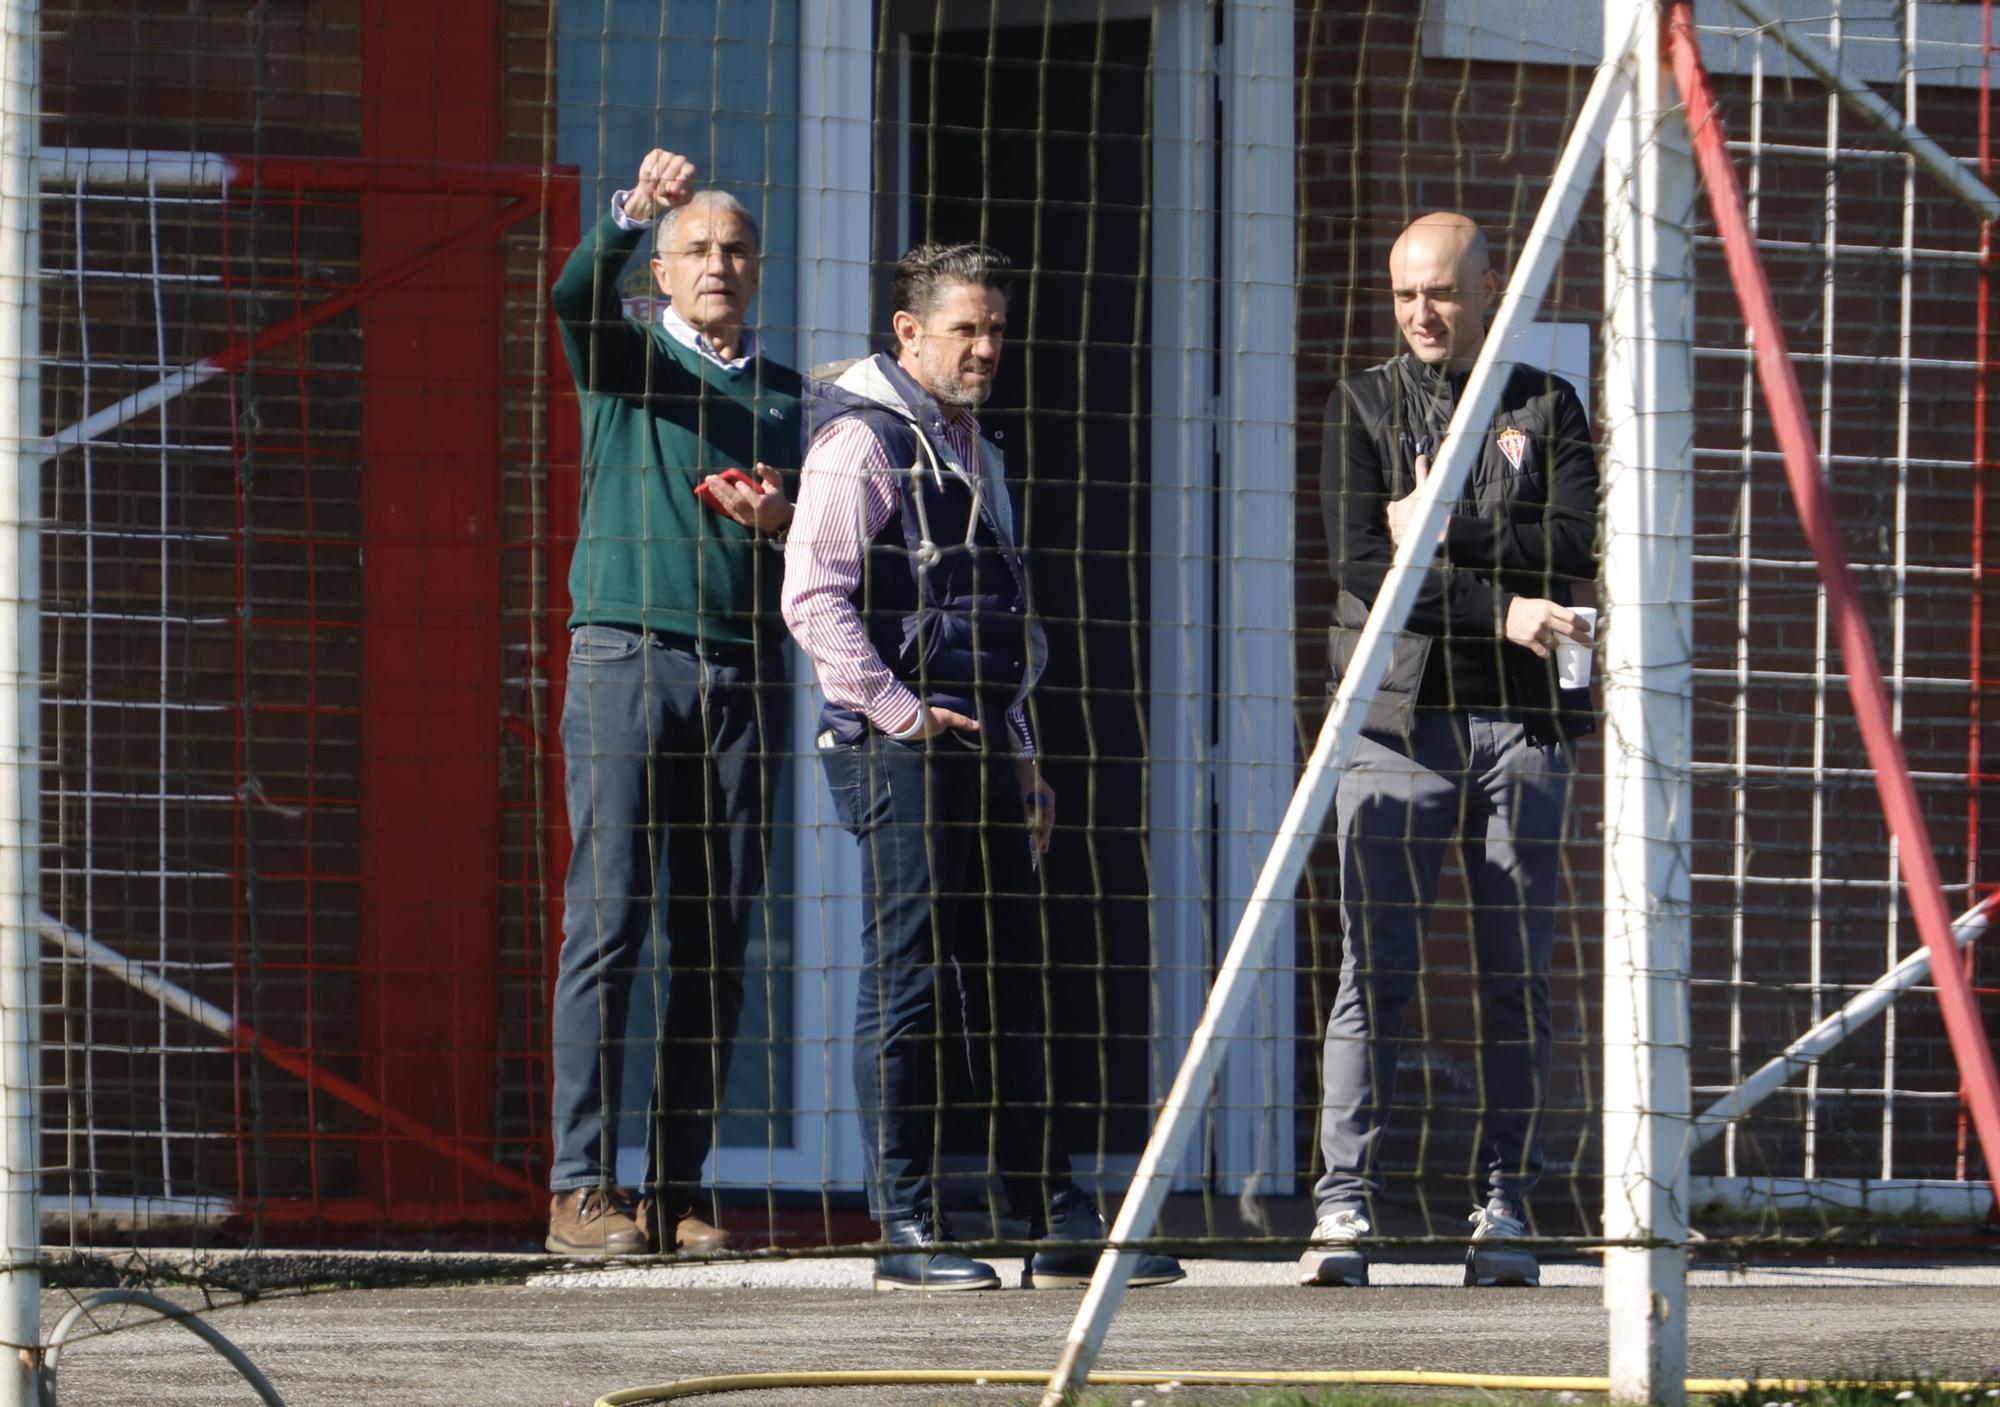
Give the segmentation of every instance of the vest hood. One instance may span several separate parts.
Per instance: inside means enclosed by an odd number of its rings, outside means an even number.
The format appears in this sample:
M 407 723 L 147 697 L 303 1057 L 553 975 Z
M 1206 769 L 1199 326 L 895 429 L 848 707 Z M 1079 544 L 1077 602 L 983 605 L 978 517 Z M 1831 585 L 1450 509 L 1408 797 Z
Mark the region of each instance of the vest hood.
M 885 411 L 918 426 L 922 408 L 936 409 L 934 402 L 891 360 L 880 353 L 866 357 L 832 361 L 813 368 L 805 383 L 805 427 L 808 444 L 839 420 L 869 411 Z
M 935 400 L 898 363 L 881 353 L 864 358 L 830 362 L 815 368 L 805 385 L 805 431 L 808 447 L 836 423 L 858 416 L 887 415 L 911 432 L 921 459 L 914 459 L 909 467 L 914 472 L 927 467 L 932 478 L 942 487 L 948 469 L 973 487 L 972 480 L 954 458 L 947 439 L 947 416 Z

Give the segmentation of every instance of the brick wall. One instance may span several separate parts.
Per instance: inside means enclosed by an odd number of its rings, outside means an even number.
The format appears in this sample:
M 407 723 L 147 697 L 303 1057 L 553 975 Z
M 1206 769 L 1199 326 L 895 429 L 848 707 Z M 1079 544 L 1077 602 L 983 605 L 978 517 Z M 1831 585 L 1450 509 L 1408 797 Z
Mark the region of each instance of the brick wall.
M 356 969 L 363 910 L 363 575 L 365 317 L 385 306 L 421 325 L 424 295 L 406 288 L 258 356 L 250 374 L 218 378 L 47 469 L 45 576 L 46 906 L 70 924 L 139 959 L 169 956 L 167 976 L 347 1078 L 364 1073 L 356 1013 L 378 975 Z M 367 195 L 269 190 L 190 200 L 106 189 L 45 203 L 47 417 L 62 426 L 155 378 L 354 283 L 362 265 Z M 51 967 L 49 1050 L 51 1163 L 100 1195 L 262 1196 L 315 1210 L 356 1192 L 361 1166 L 387 1160 L 373 1121 L 174 1017 L 112 979 Z M 44 6 L 45 141 L 54 146 L 290 156 L 368 156 L 363 2 L 204 6 L 54 0 Z M 501 919 L 501 1017 L 491 1053 L 502 1114 L 486 1153 L 525 1171 L 538 1164 L 539 994 L 547 943 L 538 891 L 536 609 L 548 412 L 543 396 L 546 225 L 537 219 L 502 238 L 498 422 L 501 566 L 491 594 L 502 604 Z M 549 157 L 545 5 L 503 3 L 498 159 L 539 165 Z M 421 953 L 437 914 L 400 915 L 409 952 Z M 489 1191 L 473 1177 L 454 1192 L 468 1206 Z

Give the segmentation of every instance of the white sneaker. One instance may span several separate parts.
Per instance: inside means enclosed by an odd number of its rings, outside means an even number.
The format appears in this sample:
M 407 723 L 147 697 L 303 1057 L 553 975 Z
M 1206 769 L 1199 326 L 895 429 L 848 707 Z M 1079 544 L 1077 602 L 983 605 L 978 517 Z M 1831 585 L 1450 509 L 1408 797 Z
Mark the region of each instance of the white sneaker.
M 1356 1243 L 1372 1235 L 1372 1225 L 1363 1213 L 1348 1208 L 1320 1215 L 1308 1246 L 1298 1263 L 1298 1283 L 1303 1286 L 1364 1286 L 1368 1285 L 1367 1256 Z
M 1539 1265 L 1532 1252 L 1516 1243 L 1527 1234 L 1524 1222 L 1507 1203 L 1496 1199 L 1471 1213 L 1468 1220 L 1474 1227 L 1467 1257 L 1464 1283 L 1469 1286 L 1539 1286 Z

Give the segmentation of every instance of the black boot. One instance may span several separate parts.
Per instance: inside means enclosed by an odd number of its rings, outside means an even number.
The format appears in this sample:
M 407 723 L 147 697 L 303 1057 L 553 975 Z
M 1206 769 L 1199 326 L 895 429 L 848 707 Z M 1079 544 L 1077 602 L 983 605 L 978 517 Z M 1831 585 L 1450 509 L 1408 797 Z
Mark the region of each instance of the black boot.
M 1001 1280 L 991 1266 L 956 1253 L 934 1251 L 937 1242 L 951 1239 L 949 1228 L 940 1219 L 921 1213 L 915 1217 L 890 1219 L 882 1225 L 882 1241 L 899 1251 L 878 1256 L 873 1282 L 875 1290 L 916 1290 L 941 1291 L 997 1289 Z
M 1035 1252 L 1024 1267 L 1023 1285 L 1035 1289 L 1087 1287 L 1095 1271 L 1108 1230 L 1101 1215 L 1080 1189 L 1072 1185 L 1053 1195 L 1045 1225 L 1031 1218 L 1032 1239 L 1062 1242 L 1093 1242 L 1099 1244 Z M 1164 1285 L 1183 1279 L 1186 1272 L 1173 1257 L 1141 1252 L 1136 1258 L 1129 1284 L 1133 1287 Z

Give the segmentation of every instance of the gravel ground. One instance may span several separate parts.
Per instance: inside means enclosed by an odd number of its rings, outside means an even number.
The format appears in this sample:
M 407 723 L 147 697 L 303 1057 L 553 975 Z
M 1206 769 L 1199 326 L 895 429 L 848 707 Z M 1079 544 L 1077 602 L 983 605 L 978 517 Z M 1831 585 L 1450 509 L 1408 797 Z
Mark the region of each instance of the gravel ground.
M 716 1373 L 876 1368 L 1049 1369 L 1080 1301 L 1080 1292 L 1005 1291 L 970 1295 L 871 1294 L 865 1261 L 819 1260 L 766 1265 L 676 1266 L 534 1276 L 518 1283 L 277 1295 L 214 1311 L 208 1321 L 246 1350 L 292 1407 L 368 1404 L 582 1407 L 619 1388 Z M 1537 1375 L 1602 1375 L 1606 1327 L 1595 1264 L 1549 1265 L 1542 1290 L 1464 1290 L 1454 1264 L 1379 1265 L 1370 1290 L 1297 1290 L 1283 1263 L 1197 1261 L 1182 1285 L 1132 1293 L 1110 1331 L 1099 1366 L 1129 1369 L 1413 1369 Z M 2000 1266 L 1896 1267 L 1837 1266 L 1694 1272 L 1689 1301 L 1692 1376 L 2000 1375 Z M 115 1308 L 64 1352 L 58 1389 L 63 1404 L 225 1404 L 255 1400 L 222 1359 L 185 1331 Z M 705 1399 L 770 1407 L 1025 1402 L 1031 1392 L 933 1386 L 907 1389 L 788 1389 Z M 1122 1389 L 1104 1402 L 1241 1402 L 1244 1393 Z M 82 1292 L 50 1290 L 44 1308 L 50 1325 Z

